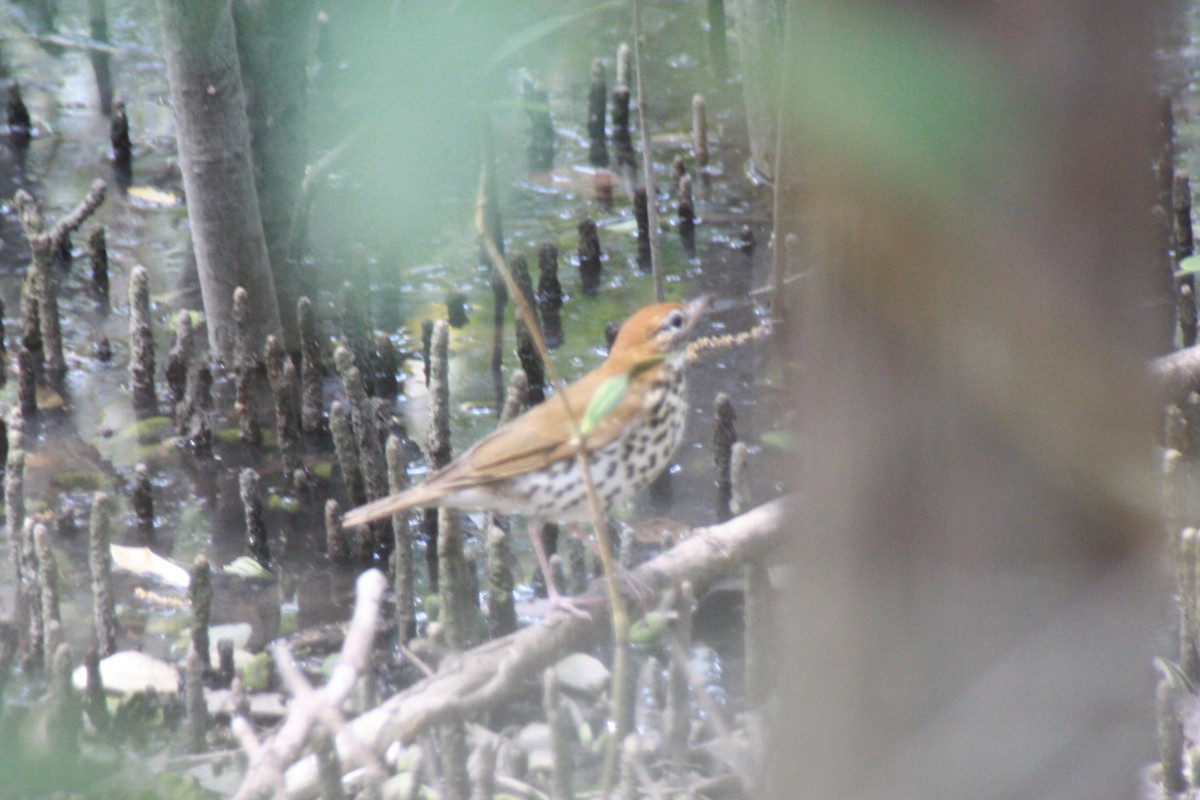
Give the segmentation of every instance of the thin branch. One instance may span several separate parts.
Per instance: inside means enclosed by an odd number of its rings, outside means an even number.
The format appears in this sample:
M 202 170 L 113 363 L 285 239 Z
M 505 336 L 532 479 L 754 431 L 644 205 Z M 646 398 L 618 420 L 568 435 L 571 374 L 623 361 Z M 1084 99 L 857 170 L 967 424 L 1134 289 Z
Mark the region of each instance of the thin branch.
M 790 24 L 792 12 L 792 0 L 785 0 L 782 52 L 776 102 L 777 108 L 774 181 L 772 204 L 772 220 L 773 226 L 771 284 L 773 317 L 783 320 L 787 313 L 785 307 L 785 286 L 789 255 L 786 251 L 787 237 L 785 208 L 789 165 L 785 153 L 791 146 L 786 132 L 790 106 L 785 90 L 790 84 L 791 47 Z
M 106 196 L 106 182 L 98 178 L 91 185 L 87 194 L 80 204 L 55 224 L 50 233 L 51 241 L 54 247 L 60 246 L 67 236 L 81 226 L 99 207 L 103 202 Z
M 629 636 L 629 615 L 618 584 L 616 563 L 611 540 L 590 470 L 590 456 L 575 413 L 566 396 L 565 385 L 551 357 L 535 315 L 524 294 L 517 285 L 487 226 L 486 203 L 488 195 L 488 184 L 492 177 L 486 162 L 482 171 L 476 207 L 475 222 L 476 230 L 494 267 L 503 278 L 519 315 L 524 320 L 563 408 L 571 431 L 571 441 L 590 510 L 609 598 L 615 651 L 612 707 L 619 710 L 625 700 L 623 687 L 628 685 L 622 670 L 631 669 L 628 656 Z M 606 763 L 615 756 L 620 737 L 611 737 Z M 547 575 L 545 580 L 550 581 L 553 576 Z
M 646 94 L 644 86 L 642 53 L 643 47 L 643 34 L 641 22 L 641 0 L 633 0 L 634 55 L 639 125 L 643 163 L 644 184 L 646 189 L 649 242 L 656 302 L 661 302 L 665 300 L 659 239 L 656 184 L 654 174 L 651 141 L 646 110 Z

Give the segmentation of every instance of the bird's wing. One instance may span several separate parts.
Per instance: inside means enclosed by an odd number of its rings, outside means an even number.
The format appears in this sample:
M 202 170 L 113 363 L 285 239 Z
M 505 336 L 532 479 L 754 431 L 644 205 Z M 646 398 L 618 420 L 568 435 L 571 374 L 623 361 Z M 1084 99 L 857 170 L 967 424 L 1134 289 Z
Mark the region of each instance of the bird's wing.
M 571 441 L 571 428 L 559 398 L 550 397 L 515 420 L 502 426 L 479 442 L 445 471 L 430 480 L 446 481 L 454 488 L 469 484 L 506 479 L 560 459 L 572 457 L 575 451 Z M 584 439 L 589 450 L 598 449 L 615 439 L 626 421 L 641 411 L 643 397 L 636 387 L 630 387 L 612 410 L 594 424 Z M 598 368 L 566 388 L 566 396 L 577 423 L 582 421 L 596 388 L 611 376 Z
M 344 516 L 343 524 L 348 527 L 360 525 L 416 507 L 435 505 L 442 499 L 458 490 L 511 478 L 560 459 L 574 456 L 570 428 L 560 399 L 551 397 L 510 422 L 501 426 L 477 443 L 460 457 L 418 486 L 353 509 Z M 638 386 L 631 385 L 611 411 L 595 422 L 585 438 L 589 450 L 599 449 L 616 438 L 625 422 L 641 411 L 643 396 Z M 600 367 L 567 387 L 565 392 L 577 421 L 582 420 L 596 388 L 612 376 Z

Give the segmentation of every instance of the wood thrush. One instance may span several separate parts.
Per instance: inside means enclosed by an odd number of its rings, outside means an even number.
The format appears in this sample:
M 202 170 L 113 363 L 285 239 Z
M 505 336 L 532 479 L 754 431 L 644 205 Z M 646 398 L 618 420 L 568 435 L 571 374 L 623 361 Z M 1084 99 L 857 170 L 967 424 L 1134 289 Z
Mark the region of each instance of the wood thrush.
M 603 512 L 608 513 L 649 484 L 666 468 L 682 440 L 687 411 L 685 368 L 687 334 L 708 306 L 707 297 L 688 304 L 664 303 L 643 307 L 622 325 L 605 362 L 564 389 L 590 459 L 590 472 Z M 344 526 L 357 526 L 416 507 L 439 506 L 458 509 L 522 514 L 529 520 L 531 535 L 553 599 L 558 600 L 538 531 L 545 522 L 578 523 L 591 520 L 585 486 L 578 466 L 569 421 L 560 398 L 550 398 L 485 437 L 419 486 L 353 509 L 343 519 Z

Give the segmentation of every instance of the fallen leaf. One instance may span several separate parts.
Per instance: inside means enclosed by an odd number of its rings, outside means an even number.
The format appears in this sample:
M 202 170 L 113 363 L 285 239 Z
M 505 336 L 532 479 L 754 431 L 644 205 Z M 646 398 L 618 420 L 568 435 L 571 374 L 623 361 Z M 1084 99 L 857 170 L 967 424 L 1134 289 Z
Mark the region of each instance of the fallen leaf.
M 117 569 L 131 572 L 146 577 L 153 577 L 178 588 L 187 588 L 190 583 L 190 576 L 187 570 L 177 564 L 154 553 L 148 547 L 131 547 L 116 545 L 110 545 L 113 563 Z
M 144 204 L 165 207 L 173 207 L 179 203 L 179 198 L 173 193 L 148 186 L 132 186 L 127 191 L 128 196 Z
M 174 695 L 179 691 L 179 673 L 171 664 L 138 651 L 120 651 L 100 661 L 101 680 L 107 694 L 126 695 L 152 688 L 161 694 Z M 72 683 L 78 691 L 86 690 L 87 682 L 86 667 L 80 666 L 72 674 Z

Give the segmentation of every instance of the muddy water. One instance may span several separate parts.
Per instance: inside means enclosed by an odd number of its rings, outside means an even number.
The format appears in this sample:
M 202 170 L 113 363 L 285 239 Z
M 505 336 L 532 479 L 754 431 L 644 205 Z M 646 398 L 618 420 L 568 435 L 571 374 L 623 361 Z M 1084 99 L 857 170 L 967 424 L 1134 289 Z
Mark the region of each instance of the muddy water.
M 101 314 L 86 287 L 87 261 L 77 234 L 75 263 L 64 279 L 63 317 L 70 371 L 65 402 L 32 427 L 27 487 L 32 510 L 46 510 L 61 520 L 55 542 L 67 586 L 76 591 L 63 605 L 69 641 L 80 653 L 90 640 L 85 531 L 90 492 L 101 487 L 120 498 L 117 541 L 139 543 L 127 497 L 134 464 L 149 462 L 156 487 L 156 550 L 185 565 L 203 551 L 219 566 L 242 554 L 242 524 L 235 471 L 249 464 L 263 472 L 272 544 L 281 561 L 279 587 L 225 604 L 223 616 L 271 620 L 282 604 L 285 629 L 344 616 L 341 594 L 350 576 L 331 573 L 320 556 L 320 508 L 327 496 L 345 499 L 337 483 L 323 483 L 308 509 L 292 514 L 277 507 L 286 495 L 275 450 L 219 443 L 213 461 L 200 461 L 158 432 L 137 427 L 128 396 L 126 274 L 137 263 L 150 269 L 161 370 L 169 343 L 167 320 L 177 309 L 201 307 L 189 269 L 189 247 L 153 2 L 133 0 L 109 5 L 116 96 L 126 99 L 135 148 L 133 184 L 161 194 L 113 192 L 94 220 L 107 227 L 114 309 Z M 604 58 L 611 92 L 616 44 L 627 37 L 628 20 L 613 11 L 575 24 L 478 76 L 496 135 L 499 194 L 508 254 L 526 253 L 534 270 L 540 242 L 559 243 L 567 341 L 557 354 L 558 367 L 570 380 L 603 358 L 603 327 L 653 298 L 651 279 L 637 270 L 631 201 L 619 187 L 611 210 L 596 203 L 587 155 L 585 97 L 591 59 Z M 405 183 L 407 173 L 351 157 L 336 166 L 316 196 L 311 219 L 311 271 L 320 287 L 316 307 L 332 319 L 332 288 L 346 278 L 371 281 L 375 319 L 402 343 L 419 341 L 420 321 L 444 314 L 447 291 L 466 292 L 470 324 L 452 332 L 453 445 L 459 451 L 494 425 L 495 403 L 489 372 L 492 310 L 487 268 L 479 263 L 472 222 L 478 159 L 469 151 L 414 199 L 382 190 Z M 748 330 L 765 315 L 752 292 L 767 282 L 769 189 L 749 181 L 735 85 L 716 86 L 706 72 L 700 9 L 648 9 L 646 72 L 668 298 L 687 298 L 707 291 L 717 298 L 701 335 Z M 110 178 L 107 118 L 101 113 L 86 47 L 86 9 L 70 2 L 62 7 L 50 43 L 21 5 L 0 9 L 0 70 L 19 79 L 38 130 L 23 163 L 0 146 L 0 199 L 23 186 L 41 200 L 51 222 L 78 203 L 95 177 Z M 635 517 L 662 513 L 690 526 L 715 521 L 709 408 L 717 391 L 730 393 L 737 409 L 739 434 L 755 451 L 754 490 L 759 500 L 778 493 L 780 451 L 760 438 L 783 427 L 788 405 L 761 346 L 705 358 L 694 373 L 688 438 L 672 470 L 669 493 L 654 500 L 642 497 Z M 312 150 L 316 158 L 385 103 L 362 75 L 370 71 L 382 83 L 411 79 L 363 56 L 378 44 L 363 30 L 361 7 L 331 14 L 330 37 L 336 58 L 313 69 Z M 690 161 L 690 99 L 696 90 L 708 95 L 713 172 L 707 188 L 697 179 L 697 258 L 685 258 L 675 230 L 671 161 L 679 153 Z M 124 580 L 120 604 L 123 640 L 155 652 L 173 654 L 188 613 L 133 592 L 135 581 Z M 516 103 L 524 73 L 549 91 L 557 148 L 555 171 L 531 176 L 525 166 L 529 118 Z M 0 213 L 0 290 L 10 344 L 18 328 L 19 284 L 29 253 L 9 202 Z M 576 224 L 585 214 L 597 219 L 605 258 L 604 287 L 599 298 L 581 297 L 575 263 Z M 415 433 L 424 427 L 419 360 L 404 364 L 409 392 L 395 403 L 394 419 Z M 545 3 L 512 22 L 489 45 L 568 4 Z M 0 550 L 0 595 L 6 609 L 12 590 L 7 547 Z M 328 446 L 309 442 L 305 458 L 312 465 L 330 461 Z M 446 129 L 448 141 L 477 141 L 478 130 Z M 96 359 L 95 346 L 106 336 L 115 352 L 111 363 Z M 10 379 L 0 394 L 0 405 L 12 407 L 16 382 Z M 759 246 L 745 253 L 741 235 L 748 226 Z M 436 153 L 410 152 L 410 163 L 430 160 Z M 504 369 L 517 364 L 509 343 Z

